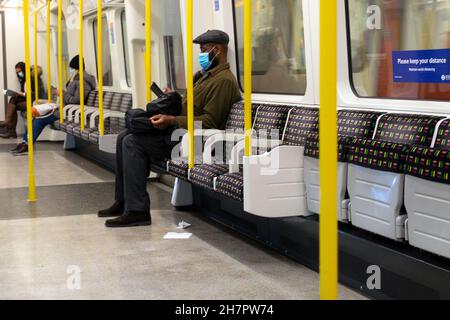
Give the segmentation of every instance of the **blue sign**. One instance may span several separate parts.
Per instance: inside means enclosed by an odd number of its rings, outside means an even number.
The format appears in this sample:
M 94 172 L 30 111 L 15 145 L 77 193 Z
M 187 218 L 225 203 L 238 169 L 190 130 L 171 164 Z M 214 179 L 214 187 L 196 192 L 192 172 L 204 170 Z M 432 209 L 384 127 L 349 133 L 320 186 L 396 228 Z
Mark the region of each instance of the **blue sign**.
M 450 83 L 450 49 L 438 49 L 436 50 L 397 51 L 393 51 L 392 55 L 393 65 L 393 79 L 395 83 Z
M 216 12 L 220 10 L 220 4 L 219 0 L 214 0 L 214 11 L 216 11 Z

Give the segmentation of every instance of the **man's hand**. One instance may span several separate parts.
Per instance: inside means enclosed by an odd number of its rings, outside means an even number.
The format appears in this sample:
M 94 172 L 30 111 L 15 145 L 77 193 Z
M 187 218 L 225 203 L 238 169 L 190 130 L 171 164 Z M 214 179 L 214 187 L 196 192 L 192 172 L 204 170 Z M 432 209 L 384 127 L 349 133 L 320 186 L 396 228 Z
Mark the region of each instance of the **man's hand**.
M 160 114 L 162 115 L 157 115 L 150 118 L 150 120 L 154 127 L 158 129 L 163 130 L 172 125 L 175 125 L 177 121 L 175 116 L 164 115 Z
M 25 93 L 23 92 L 18 92 L 18 95 L 24 97 L 25 97 Z
M 166 94 L 174 92 L 175 91 L 171 88 L 168 87 L 163 90 L 164 94 Z
M 52 88 L 52 95 L 55 96 L 59 95 L 59 90 L 56 88 Z

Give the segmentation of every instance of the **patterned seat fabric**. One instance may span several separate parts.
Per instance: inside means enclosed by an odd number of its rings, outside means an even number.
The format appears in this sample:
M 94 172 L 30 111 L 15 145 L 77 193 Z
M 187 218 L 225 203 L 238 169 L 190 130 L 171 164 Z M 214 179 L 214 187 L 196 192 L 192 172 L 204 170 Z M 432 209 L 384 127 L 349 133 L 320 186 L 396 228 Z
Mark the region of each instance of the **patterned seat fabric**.
M 380 119 L 379 125 L 374 139 L 366 139 L 354 138 L 350 145 L 348 153 L 348 162 L 361 166 L 384 171 L 388 171 L 398 173 L 404 173 L 404 170 L 407 154 L 413 145 L 430 146 L 436 125 L 440 118 L 431 116 L 415 115 L 387 114 Z
M 181 160 L 170 160 L 168 163 L 168 170 L 167 172 L 173 176 L 181 179 L 186 180 L 188 179 L 188 163 Z
M 318 133 L 319 123 L 319 108 L 303 108 L 295 108 L 291 110 L 286 128 L 284 135 L 283 144 L 287 145 L 298 146 L 305 146 L 307 141 L 308 135 Z
M 450 119 L 442 122 L 438 130 L 435 146 L 434 148 L 430 148 L 419 146 L 414 146 L 411 150 L 408 155 L 406 167 L 405 169 L 407 174 L 435 182 L 450 184 Z
M 243 173 L 239 172 L 240 173 L 231 173 L 219 176 L 216 180 L 216 191 L 226 196 L 239 201 L 243 201 Z
M 364 138 L 368 139 L 373 137 L 377 119 L 382 115 L 382 113 L 376 112 L 355 111 L 347 110 L 338 111 L 338 161 L 342 162 L 346 162 L 346 156 L 348 152 L 349 146 L 353 139 L 351 138 Z M 319 159 L 319 133 L 312 133 L 308 136 L 305 148 L 305 156 Z
M 197 185 L 210 189 L 214 189 L 214 178 L 229 172 L 229 167 L 225 164 L 204 164 L 195 167 L 191 169 L 189 176 L 191 182 Z

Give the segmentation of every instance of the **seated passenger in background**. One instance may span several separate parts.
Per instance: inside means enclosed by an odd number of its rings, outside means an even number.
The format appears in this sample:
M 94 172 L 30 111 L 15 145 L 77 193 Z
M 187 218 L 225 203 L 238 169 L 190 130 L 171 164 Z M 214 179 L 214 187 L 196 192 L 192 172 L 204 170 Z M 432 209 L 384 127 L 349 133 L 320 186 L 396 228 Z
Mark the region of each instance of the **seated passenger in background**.
M 66 85 L 66 89 L 63 93 L 63 106 L 71 104 L 77 105 L 80 104 L 80 90 L 79 67 L 79 56 L 77 55 L 71 60 L 69 65 L 70 69 L 70 74 L 68 83 Z M 32 129 L 33 131 L 33 141 L 35 142 L 46 126 L 53 123 L 59 119 L 59 104 L 53 103 L 53 109 L 54 111 L 45 116 L 33 119 Z M 84 73 L 84 99 L 86 99 L 90 92 L 96 88 L 96 81 L 95 77 L 85 72 Z M 28 153 L 28 140 L 27 129 L 23 137 L 23 142 L 17 145 L 11 152 L 15 155 L 22 155 Z M 52 91 L 52 96 L 58 96 L 60 91 L 54 87 Z M 83 68 L 85 68 L 84 61 L 83 62 Z
M 16 129 L 18 119 L 17 115 L 17 111 L 26 111 L 26 102 L 25 85 L 26 77 L 25 73 L 26 71 L 26 67 L 24 62 L 18 62 L 15 66 L 15 70 L 17 75 L 20 86 L 20 91 L 16 95 L 12 96 L 6 108 L 5 121 L 0 121 L 0 127 L 2 131 L 0 134 L 0 137 L 7 139 L 10 138 L 17 138 Z M 45 94 L 42 79 L 41 80 L 42 71 L 38 65 L 38 96 L 42 98 Z M 35 97 L 34 74 L 35 76 L 34 67 L 32 65 L 30 74 L 31 76 L 31 92 L 32 101 L 34 101 Z
M 147 177 L 149 176 L 151 159 L 162 159 L 170 157 L 174 144 L 171 140 L 171 135 L 161 131 L 160 135 L 150 134 L 130 134 L 125 131 L 119 135 L 117 142 L 115 203 L 109 208 L 98 212 L 98 217 L 118 217 L 105 222 L 107 227 L 123 227 L 147 225 L 151 225 L 150 201 L 147 189 Z M 194 39 L 194 43 L 199 44 L 201 50 L 199 61 L 202 70 L 194 75 L 194 105 L 195 121 L 201 121 L 204 129 L 224 129 L 227 116 L 232 105 L 241 99 L 240 91 L 235 77 L 230 70 L 230 66 L 227 60 L 229 38 L 227 34 L 218 30 L 211 30 Z M 169 128 L 187 128 L 187 101 L 184 97 L 182 105 L 182 115 L 178 117 L 163 115 L 158 115 L 149 119 L 156 128 L 163 130 Z

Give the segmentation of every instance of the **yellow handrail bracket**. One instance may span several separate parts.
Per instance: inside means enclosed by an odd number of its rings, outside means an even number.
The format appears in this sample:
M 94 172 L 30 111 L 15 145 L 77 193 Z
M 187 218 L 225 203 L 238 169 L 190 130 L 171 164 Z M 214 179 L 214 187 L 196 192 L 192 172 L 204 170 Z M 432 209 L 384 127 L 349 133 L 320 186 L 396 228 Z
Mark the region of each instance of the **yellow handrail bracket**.
M 337 162 L 338 156 L 337 151 L 338 147 L 337 140 L 337 1 L 321 0 L 320 5 L 320 121 L 319 125 L 320 145 L 320 177 L 321 193 L 320 226 L 320 295 L 322 300 L 334 300 L 338 298 L 338 235 L 337 202 Z

